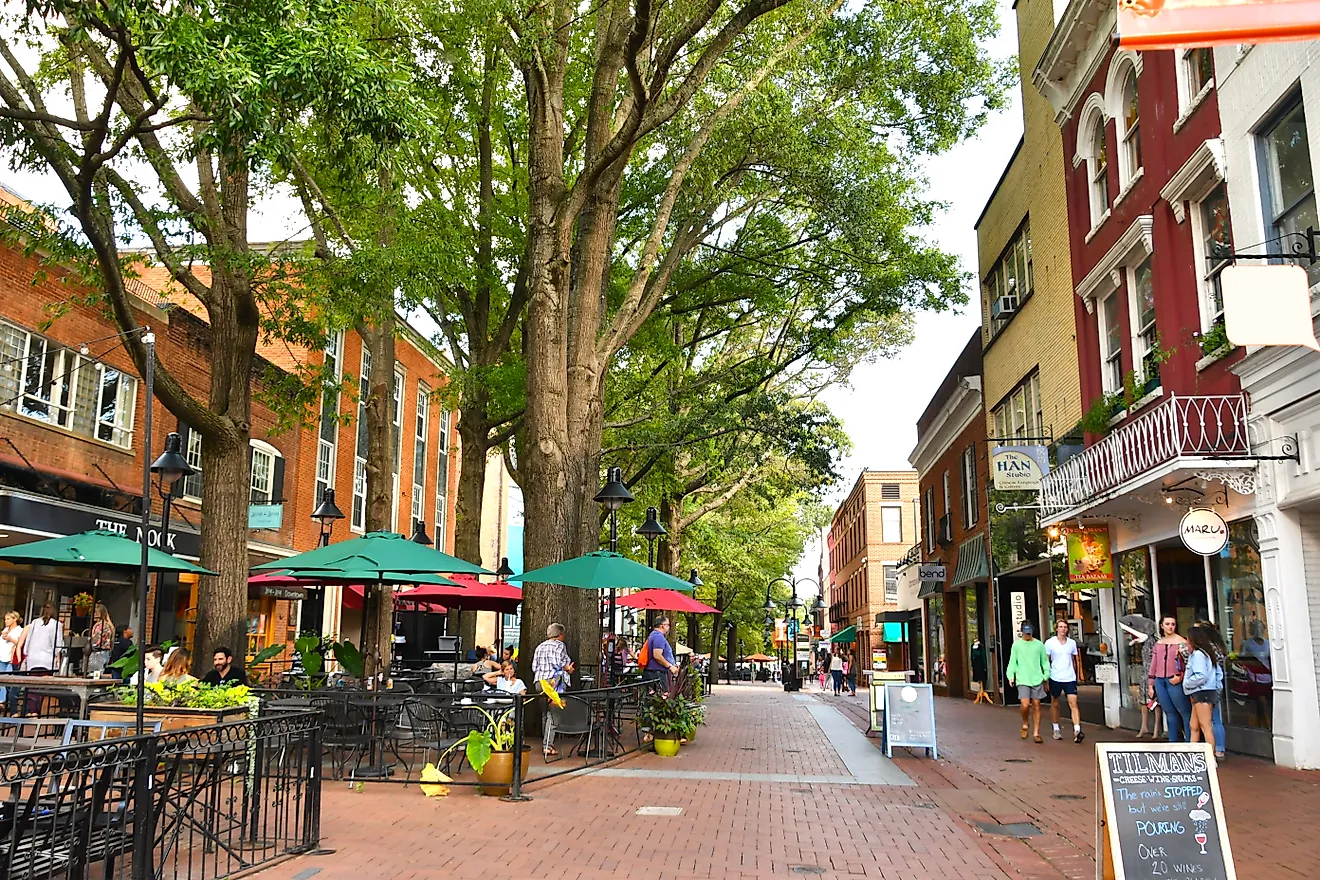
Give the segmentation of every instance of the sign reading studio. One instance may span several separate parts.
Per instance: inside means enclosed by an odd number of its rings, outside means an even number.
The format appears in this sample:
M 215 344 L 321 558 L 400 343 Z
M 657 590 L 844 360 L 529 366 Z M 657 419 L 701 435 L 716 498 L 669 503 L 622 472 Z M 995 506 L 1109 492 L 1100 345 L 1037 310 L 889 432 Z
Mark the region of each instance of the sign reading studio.
M 1015 445 L 1013 446 L 994 446 L 991 451 L 991 465 L 994 489 L 1002 491 L 1039 491 L 1041 481 L 1050 471 L 1047 447 L 1036 445 Z

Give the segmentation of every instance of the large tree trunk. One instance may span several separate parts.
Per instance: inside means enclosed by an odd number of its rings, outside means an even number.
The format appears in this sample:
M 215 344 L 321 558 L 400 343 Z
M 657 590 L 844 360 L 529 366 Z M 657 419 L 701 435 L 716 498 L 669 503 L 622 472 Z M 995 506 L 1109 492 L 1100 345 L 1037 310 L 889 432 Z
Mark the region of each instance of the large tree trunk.
M 367 480 L 366 531 L 397 531 L 394 519 L 394 477 L 399 438 L 395 436 L 393 421 L 393 394 L 395 355 L 395 319 L 392 307 L 384 310 L 375 326 L 358 328 L 370 355 L 370 369 L 366 410 L 368 443 L 366 460 Z M 367 587 L 363 614 L 364 634 L 361 647 L 368 676 L 388 668 L 392 644 L 393 588 L 385 585 L 377 588 Z
M 478 381 L 464 396 L 458 427 L 460 438 L 460 464 L 455 513 L 455 555 L 461 559 L 478 564 L 484 564 L 481 554 L 481 525 L 486 469 L 488 463 L 489 405 L 489 392 Z M 475 639 L 476 612 L 468 611 L 460 612 L 456 604 L 447 617 L 447 632 L 459 632 L 464 647 L 472 647 Z

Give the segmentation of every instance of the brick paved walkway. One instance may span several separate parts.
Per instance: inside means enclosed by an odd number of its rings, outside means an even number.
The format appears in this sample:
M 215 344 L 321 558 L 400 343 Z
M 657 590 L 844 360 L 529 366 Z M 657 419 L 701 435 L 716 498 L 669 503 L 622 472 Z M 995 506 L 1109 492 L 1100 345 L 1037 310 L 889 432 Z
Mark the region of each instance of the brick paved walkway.
M 937 700 L 941 761 L 896 754 L 893 764 L 844 746 L 866 743 L 838 726 L 844 717 L 860 727 L 865 716 L 861 699 L 786 694 L 776 687 L 744 684 L 719 687 L 710 702 L 708 726 L 673 760 L 646 754 L 613 765 L 616 776 L 597 773 L 534 786 L 529 804 L 507 804 L 458 788 L 446 799 L 425 799 L 416 787 L 369 785 L 359 794 L 341 783 L 328 783 L 323 797 L 323 845 L 337 853 L 297 858 L 259 874 L 262 880 L 328 880 L 482 878 L 745 878 L 784 876 L 865 877 L 886 880 L 997 880 L 1094 877 L 1093 749 L 1068 742 L 1037 746 L 1017 740 L 1014 718 L 1007 710 Z M 1221 774 L 1239 872 L 1288 880 L 1320 877 L 1320 860 L 1303 845 L 1302 835 L 1320 806 L 1320 775 L 1289 773 L 1259 761 L 1236 759 Z M 974 822 L 1035 822 L 1045 833 L 1025 840 L 986 836 Z M 862 784 L 862 779 L 899 770 L 917 784 Z M 680 807 L 679 816 L 637 816 L 643 806 Z M 821 725 L 830 723 L 841 748 L 836 752 Z M 767 777 L 791 780 L 828 777 L 832 782 L 767 781 Z M 1077 795 L 1081 800 L 1057 799 L 1054 794 Z

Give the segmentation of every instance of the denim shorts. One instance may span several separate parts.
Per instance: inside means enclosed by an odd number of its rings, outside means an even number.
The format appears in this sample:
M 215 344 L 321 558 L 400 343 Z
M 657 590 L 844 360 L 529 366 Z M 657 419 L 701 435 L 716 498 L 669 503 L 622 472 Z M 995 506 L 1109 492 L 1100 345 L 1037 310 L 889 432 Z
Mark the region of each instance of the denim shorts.
M 1215 705 L 1219 704 L 1221 696 L 1220 691 L 1216 690 L 1201 690 L 1189 694 L 1190 701 L 1194 704 L 1200 703 L 1205 704 Z

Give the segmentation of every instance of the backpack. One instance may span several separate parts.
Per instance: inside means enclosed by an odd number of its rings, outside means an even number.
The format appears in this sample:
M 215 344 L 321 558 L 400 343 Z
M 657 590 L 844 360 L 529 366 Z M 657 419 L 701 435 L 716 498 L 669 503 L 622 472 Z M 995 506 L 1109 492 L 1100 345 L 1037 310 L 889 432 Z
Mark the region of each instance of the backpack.
M 647 640 L 637 655 L 637 664 L 639 669 L 645 670 L 649 664 L 650 656 L 650 652 L 649 635 Z

